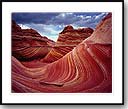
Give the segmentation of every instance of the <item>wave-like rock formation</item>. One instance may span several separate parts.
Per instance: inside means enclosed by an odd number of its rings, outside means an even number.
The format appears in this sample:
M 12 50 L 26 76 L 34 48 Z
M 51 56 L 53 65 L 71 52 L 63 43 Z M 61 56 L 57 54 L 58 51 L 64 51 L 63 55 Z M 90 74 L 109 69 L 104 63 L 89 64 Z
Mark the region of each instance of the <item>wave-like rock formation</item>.
M 112 16 L 110 12 L 98 25 L 97 27 L 91 36 L 83 41 L 70 52 L 64 56 L 60 59 L 56 61 L 39 68 L 28 68 L 22 65 L 17 59 L 12 56 L 12 91 L 20 93 L 33 92 L 39 93 L 43 92 L 50 93 L 79 93 L 77 92 L 83 93 L 87 92 L 88 93 L 111 93 L 112 91 Z
M 49 62 L 47 63 L 53 62 L 61 58 L 69 52 L 80 43 L 87 38 L 93 33 L 93 29 L 89 28 L 84 28 L 74 29 L 72 26 L 68 25 L 68 27 L 67 25 L 61 33 L 60 33 L 57 41 L 54 47 L 54 49 L 53 47 L 49 53 L 48 53 L 44 59 L 42 59 L 42 62 Z
M 14 22 L 16 21 L 12 21 L 12 55 L 19 59 L 23 60 L 24 58 L 24 60 L 29 59 L 35 59 L 40 57 L 41 58 L 45 56 L 51 49 L 52 46 L 54 46 L 54 41 L 51 40 L 46 37 L 41 36 L 39 33 L 32 29 L 21 29 L 21 27 Z

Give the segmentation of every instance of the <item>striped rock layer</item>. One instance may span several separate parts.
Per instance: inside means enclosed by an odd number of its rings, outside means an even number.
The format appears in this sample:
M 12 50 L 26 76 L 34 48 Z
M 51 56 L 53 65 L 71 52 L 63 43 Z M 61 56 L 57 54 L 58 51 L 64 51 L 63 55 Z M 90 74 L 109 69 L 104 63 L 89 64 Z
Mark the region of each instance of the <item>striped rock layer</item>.
M 61 58 L 69 52 L 80 43 L 87 38 L 93 33 L 93 29 L 89 28 L 75 29 L 73 29 L 73 27 L 69 25 L 70 26 L 65 27 L 63 31 L 60 33 L 57 41 L 54 47 L 54 49 L 53 47 L 49 53 L 48 53 L 44 59 L 41 60 L 44 62 L 53 62 Z
M 32 29 L 21 29 L 13 20 L 12 22 L 12 55 L 16 57 L 18 59 L 24 60 L 31 59 L 35 59 L 40 57 L 41 58 L 45 56 L 51 49 L 52 46 L 54 46 L 54 42 L 45 37 L 41 36 L 39 33 Z
M 60 59 L 56 61 L 39 68 L 28 68 L 22 65 L 17 59 L 12 56 L 12 90 L 15 92 L 25 93 L 28 92 L 34 92 L 39 93 L 37 92 L 56 93 L 58 92 L 63 93 L 71 93 L 71 92 L 75 93 L 79 92 L 84 93 L 84 92 L 93 93 L 111 93 L 112 91 L 112 37 L 112 16 L 110 12 L 100 23 L 97 27 L 96 29 L 90 37 L 86 39 L 72 50 L 72 51 L 67 54 Z

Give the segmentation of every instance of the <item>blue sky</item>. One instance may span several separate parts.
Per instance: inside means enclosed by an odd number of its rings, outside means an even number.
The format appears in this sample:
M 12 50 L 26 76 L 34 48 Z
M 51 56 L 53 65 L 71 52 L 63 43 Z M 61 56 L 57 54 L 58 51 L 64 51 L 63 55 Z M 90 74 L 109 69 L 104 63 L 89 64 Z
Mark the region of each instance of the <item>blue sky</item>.
M 94 29 L 101 19 L 107 15 L 107 12 L 83 12 L 85 13 L 77 12 L 62 12 L 60 13 L 12 13 L 12 19 L 16 21 L 16 23 L 22 27 L 24 29 L 30 28 L 34 29 L 43 36 L 45 36 L 55 41 L 57 40 L 58 36 L 58 34 L 62 31 L 64 27 L 68 25 L 72 25 L 75 29 L 85 27 L 90 27 Z

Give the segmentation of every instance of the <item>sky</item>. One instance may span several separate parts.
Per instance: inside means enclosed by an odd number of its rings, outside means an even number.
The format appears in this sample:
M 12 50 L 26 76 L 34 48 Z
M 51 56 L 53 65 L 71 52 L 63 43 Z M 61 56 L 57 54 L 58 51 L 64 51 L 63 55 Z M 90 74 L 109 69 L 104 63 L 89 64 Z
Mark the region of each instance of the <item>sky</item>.
M 101 19 L 107 15 L 107 12 L 62 12 L 60 13 L 12 13 L 12 19 L 15 20 L 18 25 L 23 29 L 27 29 L 31 28 L 35 30 L 40 34 L 43 36 L 45 36 L 52 40 L 56 41 L 60 32 L 64 29 L 64 27 L 68 25 L 72 25 L 74 29 L 86 27 L 90 27 L 94 29 L 95 29 L 96 25 L 100 22 Z

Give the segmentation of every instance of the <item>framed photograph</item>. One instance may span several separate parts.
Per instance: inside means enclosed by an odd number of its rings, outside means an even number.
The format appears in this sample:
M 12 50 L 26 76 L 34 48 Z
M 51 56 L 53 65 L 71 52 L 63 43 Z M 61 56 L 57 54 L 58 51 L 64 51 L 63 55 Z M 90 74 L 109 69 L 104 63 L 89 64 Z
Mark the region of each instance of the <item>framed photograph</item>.
M 5 2 L 1 2 L 2 6 L 2 72 L 1 76 L 2 84 L 2 100 L 1 104 L 7 105 L 10 104 L 86 104 L 84 105 L 91 104 L 113 104 L 113 105 L 117 104 L 124 105 L 124 70 L 123 66 L 124 62 L 124 29 L 124 4 L 123 0 L 117 1 L 115 2 Z

